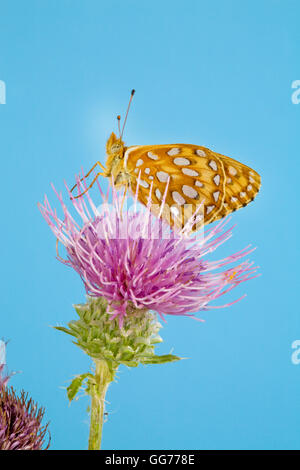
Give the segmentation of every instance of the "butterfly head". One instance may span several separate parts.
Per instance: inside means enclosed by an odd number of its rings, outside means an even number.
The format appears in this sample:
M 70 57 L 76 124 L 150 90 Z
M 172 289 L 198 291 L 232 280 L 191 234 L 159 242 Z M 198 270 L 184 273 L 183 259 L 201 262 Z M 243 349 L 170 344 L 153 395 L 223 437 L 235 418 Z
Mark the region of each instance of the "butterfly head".
M 124 147 L 124 143 L 121 139 L 116 136 L 114 132 L 112 132 L 106 144 L 106 151 L 108 156 L 113 155 L 117 155 L 121 153 L 123 151 Z
M 119 138 L 112 132 L 107 142 L 106 147 L 107 158 L 106 165 L 106 176 L 112 178 L 115 184 L 119 184 L 120 176 L 124 167 L 124 152 L 125 146 L 123 141 Z

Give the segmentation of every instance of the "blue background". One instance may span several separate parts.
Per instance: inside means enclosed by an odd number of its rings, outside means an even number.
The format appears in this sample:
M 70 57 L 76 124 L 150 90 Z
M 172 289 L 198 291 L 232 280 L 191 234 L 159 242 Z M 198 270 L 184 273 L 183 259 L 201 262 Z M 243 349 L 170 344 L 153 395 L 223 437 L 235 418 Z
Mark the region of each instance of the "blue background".
M 68 406 L 64 388 L 74 375 L 88 371 L 90 360 L 64 335 L 49 326 L 65 323 L 76 316 L 71 304 L 84 301 L 84 289 L 78 276 L 55 259 L 55 239 L 38 211 L 37 204 L 46 192 L 54 203 L 50 182 L 62 189 L 64 178 L 70 185 L 82 167 L 87 171 L 98 158 L 105 162 L 105 143 L 111 131 L 116 129 L 116 115 L 125 111 L 131 87 L 137 90 L 125 134 L 126 144 L 197 143 L 242 161 L 262 173 L 262 189 L 255 202 L 232 216 L 237 225 L 233 239 L 215 253 L 217 259 L 251 243 L 258 248 L 252 257 L 261 268 L 261 277 L 241 286 L 227 297 L 228 301 L 246 292 L 247 298 L 228 309 L 203 314 L 204 324 L 185 318 L 170 318 L 162 331 L 164 342 L 159 348 L 160 353 L 174 352 L 190 359 L 168 365 L 120 369 L 117 383 L 112 384 L 107 395 L 109 419 L 104 428 L 103 449 L 300 449 L 300 367 L 291 363 L 292 342 L 300 338 L 298 270 L 299 260 L 298 236 L 299 138 L 300 105 L 291 104 L 292 82 L 300 78 L 299 55 L 300 35 L 299 22 L 300 4 L 297 0 L 205 1 L 156 1 L 12 0 L 0 3 L 0 79 L 6 82 L 8 103 L 0 106 L 1 190 L 1 336 L 9 340 L 7 359 L 10 370 L 21 371 L 10 382 L 18 389 L 25 388 L 47 411 L 47 418 L 51 421 L 52 449 L 84 449 L 87 445 L 88 433 L 87 396 Z

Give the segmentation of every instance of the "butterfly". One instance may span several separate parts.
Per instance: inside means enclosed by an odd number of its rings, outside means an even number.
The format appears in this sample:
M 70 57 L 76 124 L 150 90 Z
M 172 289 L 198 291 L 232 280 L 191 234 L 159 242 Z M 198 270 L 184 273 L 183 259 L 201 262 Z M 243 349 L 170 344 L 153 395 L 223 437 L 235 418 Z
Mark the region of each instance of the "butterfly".
M 122 130 L 120 130 L 120 116 L 118 116 L 119 132 L 118 138 L 113 131 L 106 144 L 107 161 L 105 167 L 97 161 L 85 177 L 89 175 L 98 165 L 103 171 L 97 173 L 92 182 L 78 198 L 91 188 L 99 176 L 109 177 L 116 188 L 124 186 L 135 193 L 138 185 L 137 197 L 142 204 L 147 205 L 150 194 L 154 212 L 158 212 L 163 200 L 165 208 L 162 215 L 171 225 L 181 228 L 192 218 L 191 229 L 194 231 L 204 224 L 208 224 L 224 217 L 251 202 L 255 197 L 260 189 L 261 179 L 258 173 L 251 168 L 231 158 L 215 152 L 203 146 L 188 144 L 181 144 L 126 146 L 122 139 L 124 129 L 134 91 L 132 90 Z

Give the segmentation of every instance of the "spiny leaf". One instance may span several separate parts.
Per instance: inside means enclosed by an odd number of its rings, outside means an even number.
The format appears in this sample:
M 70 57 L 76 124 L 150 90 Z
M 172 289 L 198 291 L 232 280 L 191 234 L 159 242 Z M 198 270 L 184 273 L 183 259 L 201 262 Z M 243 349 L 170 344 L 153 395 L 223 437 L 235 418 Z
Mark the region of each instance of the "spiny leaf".
M 64 327 L 63 327 L 58 326 L 54 327 L 54 329 L 65 332 L 66 333 L 72 336 L 73 336 L 75 335 L 71 332 L 70 331 L 70 330 Z
M 183 359 L 179 357 L 171 354 L 166 354 L 168 355 L 164 355 L 158 356 L 159 355 L 154 355 L 141 359 L 141 362 L 144 364 L 161 364 L 170 362 L 174 362 Z
M 93 377 L 92 374 L 88 373 L 84 373 L 75 377 L 71 383 L 67 388 L 67 395 L 70 402 L 72 401 L 78 392 L 82 385 L 84 380 L 89 377 Z

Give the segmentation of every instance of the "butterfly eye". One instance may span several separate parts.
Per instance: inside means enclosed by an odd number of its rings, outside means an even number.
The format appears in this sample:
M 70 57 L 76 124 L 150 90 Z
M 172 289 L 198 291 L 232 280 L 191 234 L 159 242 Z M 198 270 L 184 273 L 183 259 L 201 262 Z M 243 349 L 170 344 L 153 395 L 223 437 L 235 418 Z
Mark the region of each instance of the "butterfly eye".
M 114 153 L 118 153 L 121 149 L 122 148 L 120 144 L 118 143 L 116 143 L 112 145 L 111 148 L 111 152 Z

